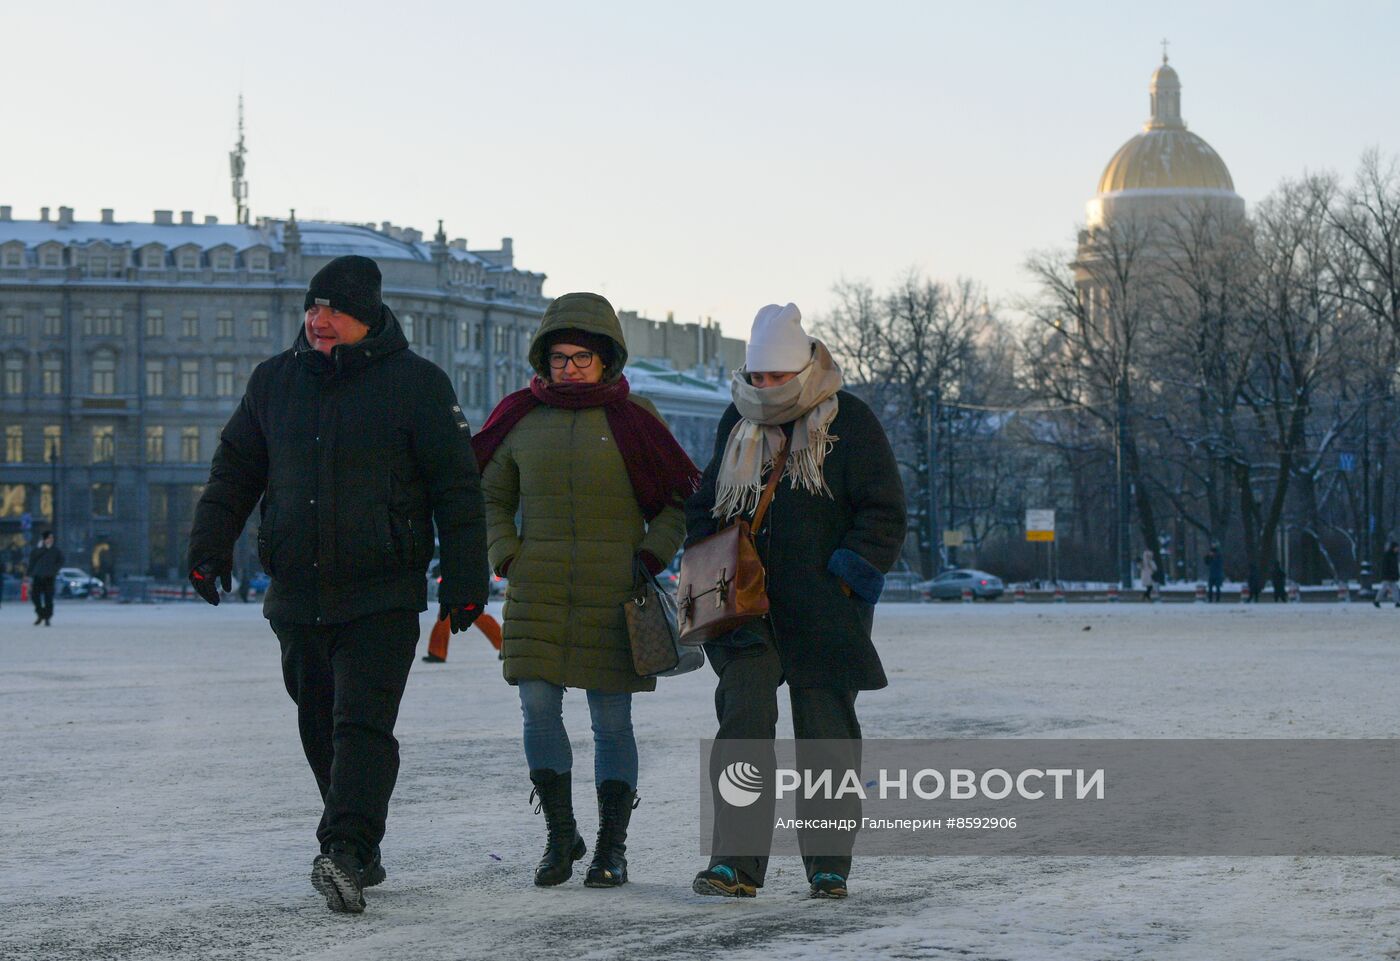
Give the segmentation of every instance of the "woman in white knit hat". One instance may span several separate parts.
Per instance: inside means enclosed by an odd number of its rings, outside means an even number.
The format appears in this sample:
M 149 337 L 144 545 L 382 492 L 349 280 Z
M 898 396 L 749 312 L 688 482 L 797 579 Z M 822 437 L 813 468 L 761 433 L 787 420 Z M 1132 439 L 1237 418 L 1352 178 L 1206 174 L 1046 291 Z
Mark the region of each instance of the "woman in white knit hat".
M 849 757 L 827 757 L 823 763 L 858 767 L 860 729 L 853 705 L 858 691 L 884 688 L 888 682 L 871 639 L 873 608 L 906 537 L 905 497 L 896 462 L 882 426 L 867 405 L 843 388 L 842 373 L 824 344 L 805 333 L 797 306 L 765 305 L 755 317 L 743 367 L 730 384 L 733 402 L 721 418 L 713 455 L 696 494 L 686 502 L 688 545 L 741 518 L 752 516 L 779 451 L 788 444 L 787 467 L 755 540 L 767 573 L 770 615 L 705 646 L 718 679 L 716 706 L 719 728 L 711 761 L 712 776 L 728 765 L 731 744 L 736 758 L 757 759 L 761 769 L 772 770 L 778 687 L 787 682 L 799 751 L 807 738 L 848 745 Z M 737 897 L 753 896 L 764 881 L 773 820 L 774 798 L 768 793 L 744 809 L 717 802 L 712 864 L 692 882 L 697 893 Z M 811 832 L 800 835 L 811 896 L 845 898 L 853 833 Z M 846 800 L 799 807 L 799 817 L 860 818 L 859 800 Z

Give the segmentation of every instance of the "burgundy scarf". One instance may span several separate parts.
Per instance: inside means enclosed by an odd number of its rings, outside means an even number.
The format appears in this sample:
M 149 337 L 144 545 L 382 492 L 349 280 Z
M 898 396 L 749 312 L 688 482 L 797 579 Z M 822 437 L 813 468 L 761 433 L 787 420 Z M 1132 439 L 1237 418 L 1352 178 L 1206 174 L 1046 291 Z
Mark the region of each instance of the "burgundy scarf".
M 614 383 L 584 384 L 549 384 L 536 374 L 529 387 L 510 394 L 498 404 L 472 442 L 479 469 L 483 471 L 502 442 L 516 424 L 540 404 L 568 410 L 603 407 L 615 442 L 623 458 L 634 493 L 645 519 L 650 523 L 664 508 L 682 502 L 697 488 L 701 473 L 662 422 L 639 405 L 629 401 L 630 387 L 624 376 Z

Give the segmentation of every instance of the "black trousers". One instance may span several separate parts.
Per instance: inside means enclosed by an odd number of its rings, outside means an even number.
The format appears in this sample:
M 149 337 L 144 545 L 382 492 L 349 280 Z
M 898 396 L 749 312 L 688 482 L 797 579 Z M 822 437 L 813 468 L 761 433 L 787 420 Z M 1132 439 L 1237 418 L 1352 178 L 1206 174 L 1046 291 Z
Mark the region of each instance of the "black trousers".
M 385 832 L 388 805 L 399 771 L 398 742 L 392 734 L 420 632 L 416 612 L 393 610 L 343 624 L 320 626 L 273 621 L 271 625 L 281 645 L 285 688 L 297 704 L 301 741 L 325 806 L 317 834 L 323 853 L 334 841 L 350 842 L 364 858 L 376 852 Z
M 760 887 L 765 879 L 777 801 L 770 789 L 749 807 L 737 809 L 723 802 L 717 786 L 720 772 L 735 758 L 751 759 L 763 771 L 774 772 L 776 763 L 772 742 L 778 721 L 777 690 L 785 680 L 779 656 L 771 641 L 742 647 L 705 646 L 710 662 L 719 679 L 714 699 L 719 726 L 715 741 L 767 741 L 765 745 L 737 744 L 728 752 L 722 743 L 717 744 L 710 763 L 715 816 L 711 868 L 722 863 L 745 873 Z M 789 687 L 799 767 L 859 769 L 861 732 L 854 708 L 857 691 Z M 824 850 L 838 853 L 809 854 L 817 839 L 813 833 L 798 831 L 807 879 L 825 871 L 850 877 L 852 832 L 834 840 L 830 832 L 821 832 Z M 805 800 L 799 792 L 796 811 L 798 818 L 853 818 L 859 823 L 861 806 L 859 798 Z M 753 850 L 752 841 L 757 835 L 766 838 L 761 852 Z M 821 745 L 804 752 L 803 740 L 821 739 Z M 735 834 L 743 836 L 742 851 L 736 851 Z M 742 829 L 730 820 L 744 818 Z
M 31 584 L 31 597 L 37 618 L 51 619 L 54 609 L 55 577 L 34 577 Z

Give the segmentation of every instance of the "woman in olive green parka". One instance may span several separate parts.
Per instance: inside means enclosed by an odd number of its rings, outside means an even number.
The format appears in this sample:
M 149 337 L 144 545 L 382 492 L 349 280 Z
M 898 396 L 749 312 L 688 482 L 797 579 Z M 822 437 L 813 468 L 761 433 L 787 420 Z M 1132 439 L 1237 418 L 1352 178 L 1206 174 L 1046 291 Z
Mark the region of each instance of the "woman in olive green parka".
M 595 739 L 595 771 L 600 813 L 599 837 L 585 884 L 606 888 L 626 882 L 625 833 L 637 782 L 637 752 L 631 724 L 631 693 L 655 689 L 655 680 L 636 675 L 621 605 L 632 595 L 638 564 L 658 573 L 677 551 L 685 534 L 684 501 L 700 476 L 648 401 L 630 394 L 623 372 L 628 353 L 617 316 L 606 298 L 577 292 L 557 298 L 547 310 L 529 352 L 536 375 L 530 387 L 503 400 L 474 439 L 487 513 L 489 555 L 492 568 L 509 579 L 504 616 L 504 677 L 518 688 L 522 705 L 526 759 L 549 829 L 549 841 L 535 883 L 548 886 L 567 880 L 585 848 L 572 815 L 570 743 L 561 718 L 564 688 L 586 689 Z

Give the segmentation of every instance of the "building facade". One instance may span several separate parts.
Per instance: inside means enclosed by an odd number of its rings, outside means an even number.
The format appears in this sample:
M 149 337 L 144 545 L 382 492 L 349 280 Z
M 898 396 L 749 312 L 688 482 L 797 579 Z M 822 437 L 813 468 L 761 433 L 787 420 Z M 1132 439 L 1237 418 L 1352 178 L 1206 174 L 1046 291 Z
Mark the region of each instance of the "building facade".
M 291 345 L 302 322 L 302 300 L 309 277 L 335 256 L 357 253 L 377 260 L 384 276 L 384 300 L 395 310 L 413 349 L 448 371 L 470 421 L 478 427 L 501 397 L 529 382 L 528 347 L 548 301 L 542 291 L 545 274 L 516 268 L 511 238 L 492 249 L 473 249 L 439 229 L 434 237 L 386 222 L 376 225 L 264 218 L 254 223 L 225 224 L 187 212 L 155 211 L 150 222 L 117 221 L 109 209 L 96 221 L 76 220 L 71 208 L 42 209 L 38 220 L 15 220 L 9 207 L 0 207 L 0 551 L 3 569 L 19 571 L 38 531 L 53 528 L 70 563 L 102 576 L 180 579 L 186 536 L 217 440 L 255 365 Z M 634 364 L 634 390 L 653 401 L 695 459 L 708 459 L 715 425 L 728 402 L 728 372 L 743 361 L 743 342 L 722 336 L 717 325 L 653 321 L 625 311 L 621 316 Z M 240 548 L 239 567 L 253 559 L 251 529 Z
M 0 561 L 16 570 L 35 532 L 52 526 L 70 562 L 100 575 L 178 577 L 191 516 L 219 436 L 256 364 L 291 345 L 302 321 L 302 299 L 308 280 L 325 262 L 345 253 L 374 257 L 384 273 L 384 297 L 400 318 L 413 348 L 449 372 L 472 422 L 479 425 L 498 398 L 528 382 L 526 350 L 544 309 L 543 274 L 516 268 L 509 237 L 495 249 L 471 250 L 465 241 L 394 226 L 264 219 L 252 224 L 221 225 L 213 218 L 157 210 L 149 223 L 120 222 L 106 209 L 98 221 L 78 221 L 68 207 L 29 221 L 13 219 L 10 207 L 0 207 L 0 471 Z

